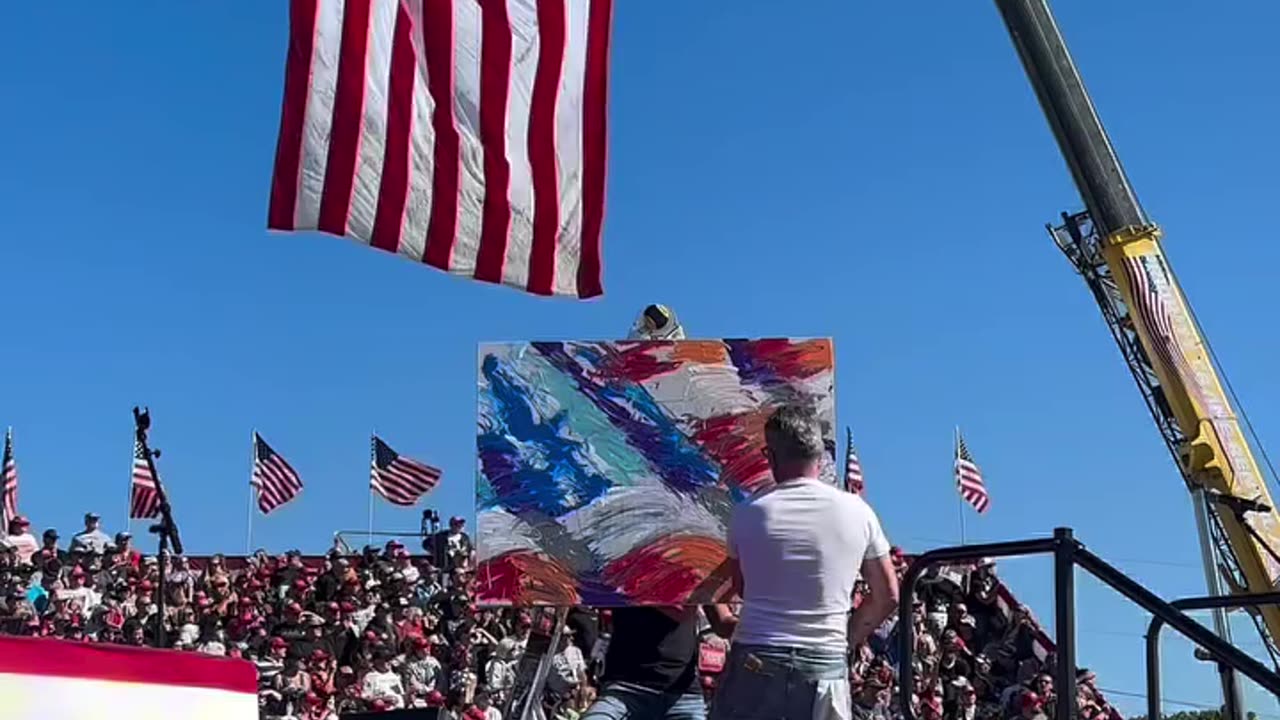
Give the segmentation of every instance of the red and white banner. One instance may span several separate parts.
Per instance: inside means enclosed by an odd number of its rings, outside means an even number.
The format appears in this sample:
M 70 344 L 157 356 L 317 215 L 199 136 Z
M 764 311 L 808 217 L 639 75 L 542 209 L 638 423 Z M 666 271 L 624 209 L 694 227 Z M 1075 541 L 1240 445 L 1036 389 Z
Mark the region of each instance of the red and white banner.
M 55 640 L 0 636 L 0 720 L 172 720 L 257 720 L 257 669 L 249 662 L 197 654 Z

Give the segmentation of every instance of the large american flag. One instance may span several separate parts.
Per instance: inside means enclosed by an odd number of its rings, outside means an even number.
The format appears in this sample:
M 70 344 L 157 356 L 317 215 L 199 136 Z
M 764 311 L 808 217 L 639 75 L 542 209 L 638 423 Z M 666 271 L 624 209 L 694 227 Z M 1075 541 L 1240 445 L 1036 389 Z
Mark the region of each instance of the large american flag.
M 152 471 L 141 442 L 135 440 L 132 469 L 129 518 L 134 519 L 146 519 L 158 517 L 160 513 L 160 499 L 156 478 Z
M 258 506 L 263 514 L 267 514 L 298 496 L 304 486 L 298 473 L 254 431 L 253 435 L 254 459 L 251 475 L 251 486 L 256 489 Z
M 850 427 L 847 431 L 845 486 L 847 491 L 861 495 L 864 490 L 864 479 L 862 469 L 853 442 L 853 435 Z
M 990 499 L 980 470 L 972 458 L 963 437 L 957 432 L 956 438 L 955 471 L 957 486 L 960 496 L 967 502 L 980 514 L 985 513 L 990 506 Z
M 17 503 L 18 475 L 12 447 L 12 427 L 6 431 L 2 461 L 0 461 L 0 477 L 2 477 L 2 497 L 0 501 L 0 528 L 7 530 L 10 522 L 17 514 Z
M 413 506 L 426 493 L 437 485 L 442 475 L 442 471 L 419 461 L 398 454 L 379 438 L 375 434 L 372 438 L 372 454 L 370 486 L 372 490 L 392 504 L 403 506 Z
M 460 275 L 521 288 L 533 294 L 590 297 L 601 294 L 601 233 L 604 209 L 608 59 L 612 0 L 292 0 L 281 125 L 275 162 L 268 226 L 278 230 L 315 230 L 346 237 Z

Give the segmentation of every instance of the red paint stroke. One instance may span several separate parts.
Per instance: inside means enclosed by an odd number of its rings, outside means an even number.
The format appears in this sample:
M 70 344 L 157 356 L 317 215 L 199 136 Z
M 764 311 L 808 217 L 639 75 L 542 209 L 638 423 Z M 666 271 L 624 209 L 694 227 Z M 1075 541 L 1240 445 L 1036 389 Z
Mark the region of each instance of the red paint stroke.
M 679 368 L 677 363 L 658 355 L 668 355 L 665 342 L 662 346 L 647 344 L 613 349 L 597 371 L 600 377 L 621 379 L 639 383 L 657 376 L 668 374 Z
M 576 579 L 570 571 L 558 562 L 545 555 L 529 551 L 514 551 L 494 557 L 480 563 L 475 573 L 476 581 L 477 605 L 520 605 L 568 606 L 581 604 L 581 599 L 576 588 Z
M 783 378 L 806 379 L 825 372 L 831 372 L 835 364 L 831 342 L 825 339 L 798 341 L 787 339 L 762 339 L 747 343 L 745 349 L 759 365 L 770 368 L 774 377 Z
M 772 484 L 772 474 L 762 450 L 764 446 L 764 424 L 775 409 L 763 408 L 748 413 L 712 417 L 702 421 L 693 436 L 694 440 L 717 461 L 721 468 L 720 480 L 728 488 L 739 488 L 748 493 L 753 493 L 766 488 Z
M 602 577 L 621 593 L 644 604 L 665 605 L 701 604 L 716 599 L 711 597 L 690 597 L 709 575 L 723 564 L 728 555 L 722 540 L 703 536 L 667 536 L 646 546 L 640 547 L 609 563 L 602 570 Z
M 727 365 L 729 361 L 728 351 L 721 341 L 685 341 L 675 342 L 649 342 L 620 344 L 605 348 L 609 354 L 597 372 L 598 377 L 624 379 L 636 383 L 640 383 L 656 377 L 674 372 L 688 364 L 709 365 Z

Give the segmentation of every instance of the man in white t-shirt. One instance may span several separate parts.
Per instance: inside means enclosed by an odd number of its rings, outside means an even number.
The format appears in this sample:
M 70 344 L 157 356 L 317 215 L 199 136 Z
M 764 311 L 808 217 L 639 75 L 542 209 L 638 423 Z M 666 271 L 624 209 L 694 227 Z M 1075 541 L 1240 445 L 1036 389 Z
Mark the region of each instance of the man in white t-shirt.
M 776 485 L 734 508 L 728 534 L 730 563 L 743 604 L 730 655 L 712 709 L 711 719 L 756 718 L 775 720 L 821 720 L 851 716 L 847 658 L 849 651 L 863 643 L 897 606 L 898 588 L 887 539 L 874 512 L 858 495 L 845 492 L 818 480 L 825 449 L 821 423 L 809 409 L 789 405 L 776 411 L 765 426 L 766 451 Z M 850 617 L 854 585 L 860 574 L 871 589 L 870 595 Z

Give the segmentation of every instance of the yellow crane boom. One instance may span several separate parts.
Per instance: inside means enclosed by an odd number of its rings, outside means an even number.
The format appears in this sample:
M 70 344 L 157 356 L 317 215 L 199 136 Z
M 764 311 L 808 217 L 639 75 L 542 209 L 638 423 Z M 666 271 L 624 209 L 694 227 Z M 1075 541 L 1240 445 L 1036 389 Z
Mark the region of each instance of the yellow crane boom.
M 1160 228 L 1147 218 L 1105 132 L 1045 0 L 995 0 L 1088 210 L 1063 217 L 1062 224 L 1049 229 L 1053 238 L 1088 283 L 1194 499 L 1210 591 L 1218 593 L 1219 579 L 1225 579 L 1230 592 L 1274 591 L 1280 570 L 1280 519 L 1254 453 L 1221 380 L 1216 363 L 1162 250 Z M 1280 607 L 1265 607 L 1253 615 L 1274 663 L 1280 631 Z M 1219 633 L 1230 637 L 1224 617 L 1217 617 Z

